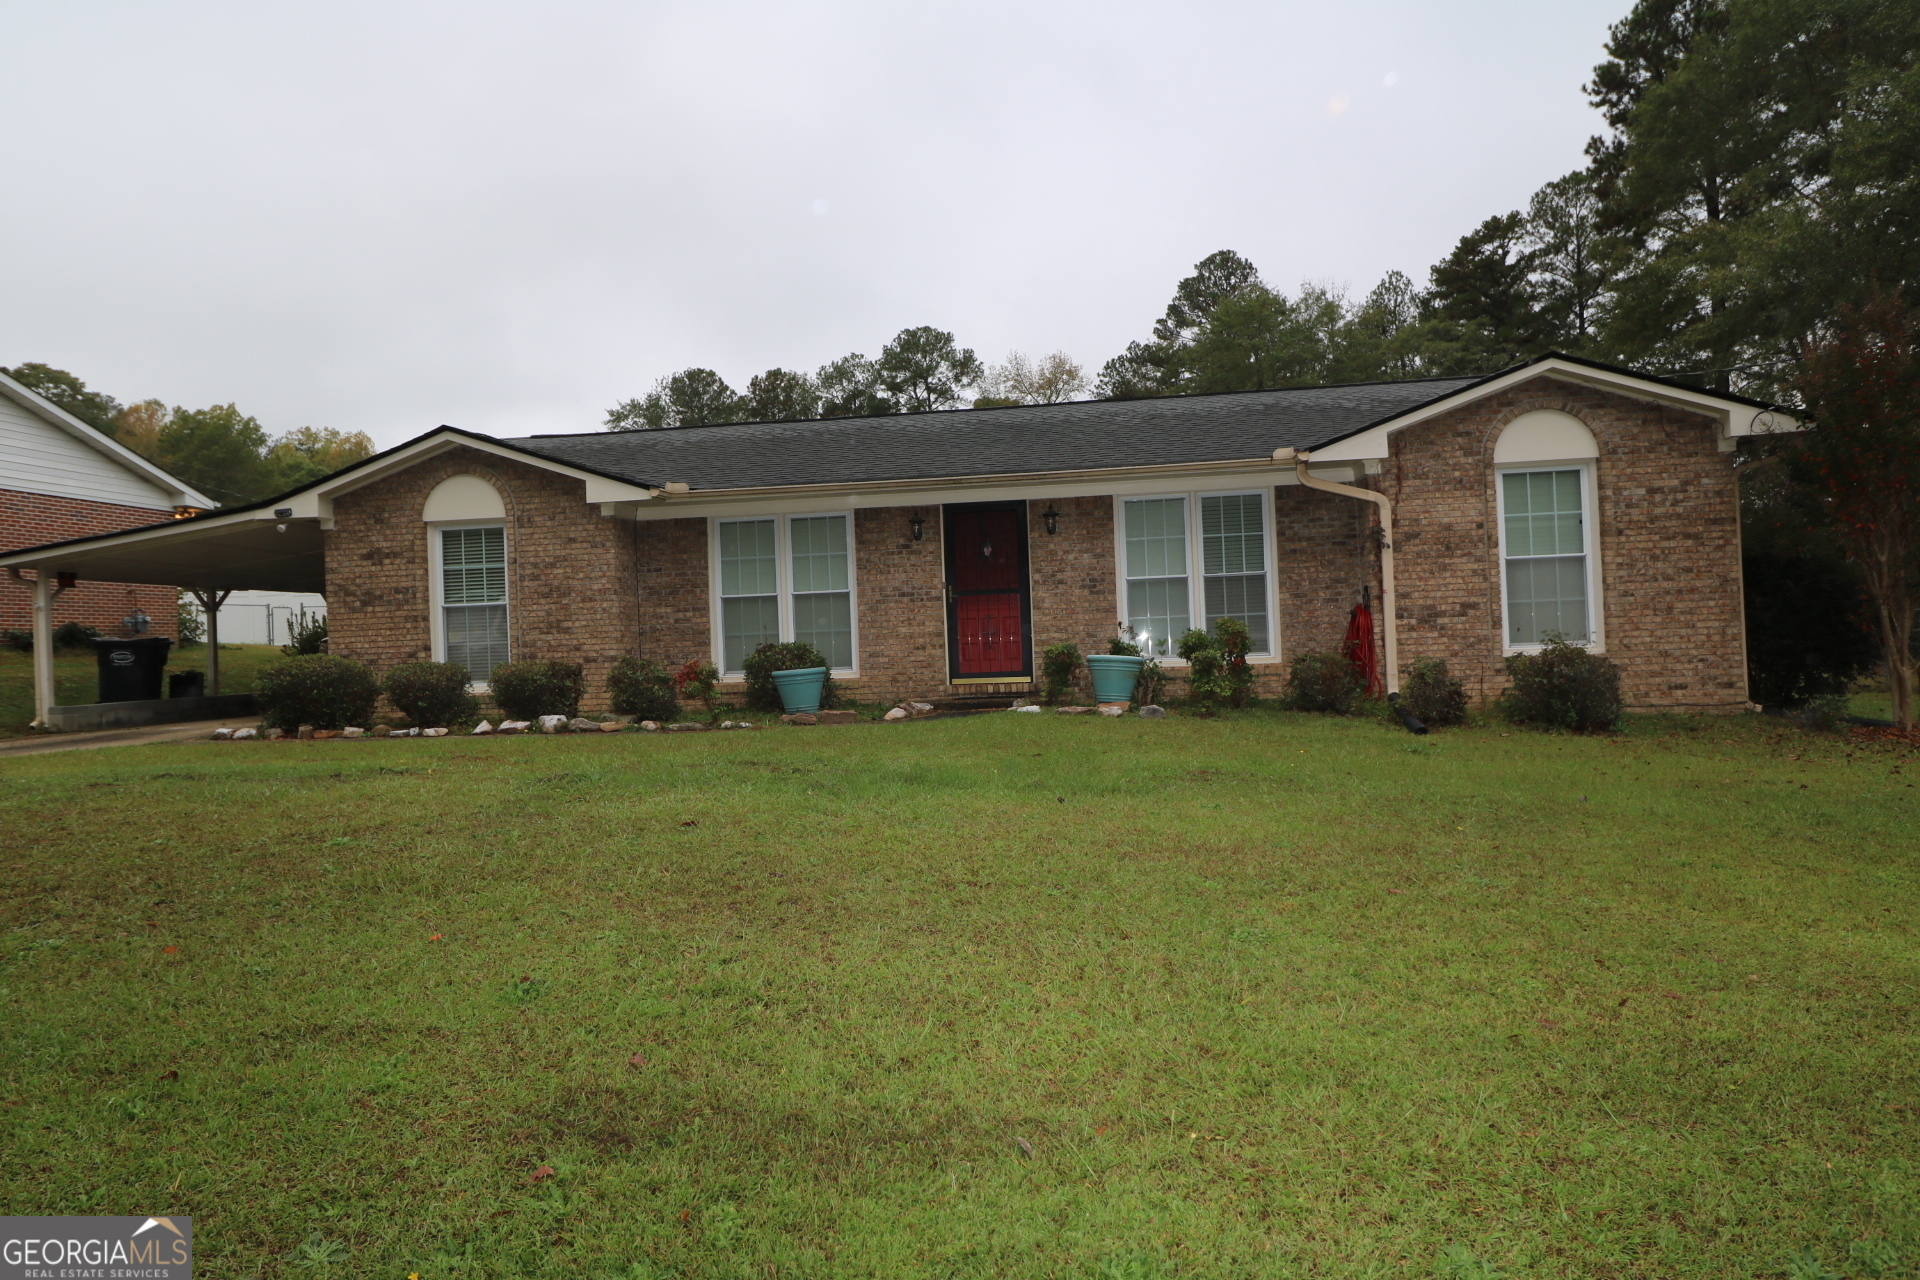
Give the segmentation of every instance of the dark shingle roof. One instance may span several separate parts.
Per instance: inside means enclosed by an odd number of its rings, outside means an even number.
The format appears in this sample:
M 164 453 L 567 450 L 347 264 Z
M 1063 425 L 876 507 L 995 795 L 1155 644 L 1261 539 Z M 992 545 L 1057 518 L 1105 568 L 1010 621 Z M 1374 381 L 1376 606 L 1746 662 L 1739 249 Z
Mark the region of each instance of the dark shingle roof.
M 614 478 L 651 486 L 681 481 L 698 490 L 1016 474 L 1268 458 L 1277 447 L 1316 448 L 1483 381 L 1479 376 L 1121 401 L 1106 401 L 798 422 L 743 423 L 669 429 L 506 439 L 504 444 Z

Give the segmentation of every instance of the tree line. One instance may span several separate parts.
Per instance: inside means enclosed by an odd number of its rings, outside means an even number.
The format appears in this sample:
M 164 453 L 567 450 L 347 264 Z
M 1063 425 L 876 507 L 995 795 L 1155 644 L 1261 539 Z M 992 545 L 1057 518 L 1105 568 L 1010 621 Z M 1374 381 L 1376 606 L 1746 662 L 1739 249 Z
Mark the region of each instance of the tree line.
M 306 425 L 273 437 L 254 416 L 241 413 L 233 402 L 193 410 L 151 399 L 125 404 L 91 388 L 70 372 L 31 361 L 1 372 L 224 506 L 241 505 L 294 489 L 372 455 L 373 444 L 367 434 Z

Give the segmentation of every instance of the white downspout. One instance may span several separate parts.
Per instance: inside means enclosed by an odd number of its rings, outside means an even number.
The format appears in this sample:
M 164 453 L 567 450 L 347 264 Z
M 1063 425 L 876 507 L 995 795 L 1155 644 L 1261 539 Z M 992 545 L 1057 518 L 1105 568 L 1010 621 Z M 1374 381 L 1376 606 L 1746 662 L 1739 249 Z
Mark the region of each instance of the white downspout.
M 1385 659 L 1385 683 L 1390 699 L 1397 699 L 1399 692 L 1399 672 L 1396 589 L 1395 584 L 1393 538 L 1393 511 L 1390 499 L 1376 491 L 1316 478 L 1309 473 L 1309 452 L 1283 447 L 1274 451 L 1273 457 L 1276 462 L 1293 461 L 1299 482 L 1307 487 L 1369 501 L 1378 506 L 1382 533 L 1380 556 L 1382 583 L 1382 606 Z

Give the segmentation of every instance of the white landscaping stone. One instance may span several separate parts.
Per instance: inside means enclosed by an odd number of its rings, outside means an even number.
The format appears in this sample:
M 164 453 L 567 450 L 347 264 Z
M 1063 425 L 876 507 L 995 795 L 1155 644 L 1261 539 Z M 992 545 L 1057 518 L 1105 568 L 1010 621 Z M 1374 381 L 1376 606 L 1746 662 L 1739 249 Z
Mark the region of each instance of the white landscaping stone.
M 932 704 L 923 702 L 911 702 L 904 704 L 911 713 L 918 716 L 934 715 L 935 708 Z
M 643 731 L 653 732 L 658 731 L 662 728 L 660 722 L 652 720 L 643 720 L 640 725 Z
M 1168 714 L 1164 708 L 1149 704 L 1140 708 L 1138 715 L 1142 718 L 1166 718 Z
M 568 722 L 568 717 L 561 715 L 543 715 L 537 718 L 541 733 L 552 734 L 560 732 Z
M 625 730 L 632 722 L 632 717 L 627 717 L 623 719 L 603 722 L 598 725 L 600 732 L 619 732 Z
M 1025 705 L 1012 708 L 1013 711 L 1018 712 L 1039 714 L 1043 709 L 1037 705 Z
M 214 740 L 228 740 L 232 738 L 235 732 L 232 729 L 223 727 L 215 730 L 211 735 Z
M 518 734 L 526 732 L 530 727 L 530 722 L 517 720 L 504 720 L 499 726 L 497 732 L 504 734 Z
M 906 719 L 910 717 L 911 713 L 902 707 L 895 707 L 887 712 L 882 719 L 889 721 L 897 721 Z
M 567 728 L 574 732 L 598 732 L 600 728 L 599 723 L 583 717 L 575 717 L 567 722 Z
M 233 740 L 240 740 L 253 739 L 258 737 L 258 731 L 253 728 L 241 728 L 232 733 Z
M 279 740 L 286 737 L 285 730 L 275 727 L 266 730 L 262 736 L 266 740 Z
M 1098 709 L 1100 715 L 1111 717 L 1124 716 L 1128 708 L 1127 704 L 1121 703 L 1101 704 Z
M 429 737 L 442 737 L 449 735 L 449 730 L 443 727 L 436 727 L 422 730 L 422 736 Z
M 470 736 L 491 735 L 494 731 L 494 727 L 488 720 L 483 720 L 473 728 Z
M 343 728 L 341 735 L 344 738 L 356 738 L 365 736 L 366 730 L 361 727 L 350 727 Z

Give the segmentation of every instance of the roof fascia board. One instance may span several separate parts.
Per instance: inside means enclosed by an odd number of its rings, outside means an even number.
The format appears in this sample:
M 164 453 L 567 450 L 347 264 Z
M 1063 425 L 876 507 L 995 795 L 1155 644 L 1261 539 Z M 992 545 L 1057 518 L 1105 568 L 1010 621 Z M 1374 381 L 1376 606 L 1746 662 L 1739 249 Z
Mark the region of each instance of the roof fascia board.
M 211 509 L 220 505 L 154 464 L 5 374 L 0 373 L 0 392 L 30 411 L 167 492 L 176 506 L 190 506 Z
M 1258 483 L 1295 483 L 1291 466 L 1282 469 L 1268 457 L 1146 466 L 921 478 L 865 482 L 698 490 L 682 495 L 667 494 L 645 512 L 645 518 L 670 518 L 706 513 L 721 503 L 761 503 L 769 500 L 827 498 L 855 506 L 924 505 L 944 501 L 984 501 L 980 489 L 1022 491 L 1042 487 L 1062 497 L 1115 492 L 1114 484 L 1142 480 L 1169 489 L 1181 488 L 1192 477 L 1230 478 L 1236 475 L 1264 477 Z
M 607 477 L 536 454 L 449 428 L 442 428 L 358 466 L 322 479 L 284 499 L 296 518 L 310 517 L 331 520 L 333 499 L 461 446 L 537 467 L 583 481 L 586 503 L 646 501 L 654 497 L 658 490 Z
M 1316 462 L 1384 459 L 1389 456 L 1388 438 L 1393 434 L 1474 401 L 1542 377 L 1551 377 L 1699 413 L 1716 421 L 1723 439 L 1797 429 L 1798 423 L 1791 416 L 1749 401 L 1698 391 L 1621 372 L 1576 363 L 1557 357 L 1545 357 L 1310 451 Z

